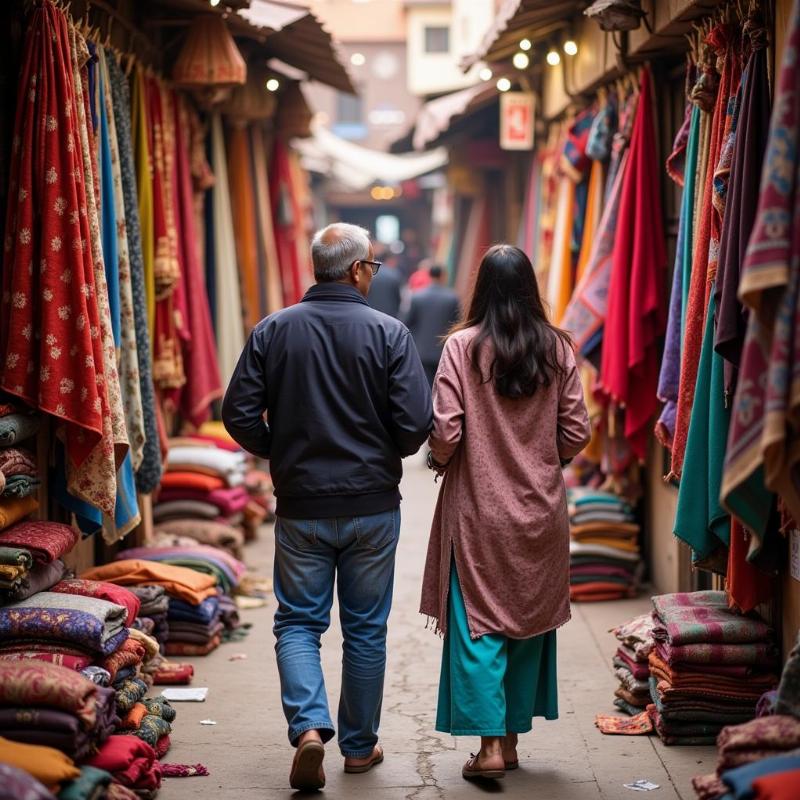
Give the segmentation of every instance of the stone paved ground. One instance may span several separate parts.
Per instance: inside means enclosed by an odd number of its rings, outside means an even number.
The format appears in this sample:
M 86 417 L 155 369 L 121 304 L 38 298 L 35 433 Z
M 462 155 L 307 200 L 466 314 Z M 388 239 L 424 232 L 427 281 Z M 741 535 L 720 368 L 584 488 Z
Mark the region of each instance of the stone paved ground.
M 328 746 L 326 797 L 374 800 L 458 800 L 497 793 L 511 800 L 530 797 L 539 800 L 578 800 L 640 797 L 622 785 L 643 777 L 661 786 L 645 796 L 654 800 L 692 799 L 690 779 L 695 774 L 714 770 L 714 748 L 667 748 L 652 737 L 611 737 L 601 735 L 593 725 L 595 713 L 609 712 L 615 683 L 609 661 L 615 644 L 607 628 L 649 608 L 647 599 L 575 606 L 572 621 L 559 632 L 560 720 L 552 722 L 536 721 L 534 731 L 520 740 L 521 768 L 493 787 L 479 787 L 463 782 L 459 769 L 477 742 L 435 733 L 433 726 L 441 644 L 417 613 L 419 588 L 428 532 L 437 490 L 430 475 L 416 460 L 407 464 L 403 490 L 405 496 L 393 614 L 390 620 L 389 655 L 381 739 L 387 755 L 385 763 L 364 776 L 344 775 L 337 748 Z M 229 800 L 283 799 L 294 795 L 287 784 L 291 753 L 286 741 L 286 727 L 281 711 L 271 629 L 273 602 L 266 608 L 244 612 L 244 618 L 255 626 L 245 641 L 225 645 L 209 657 L 197 660 L 194 685 L 210 687 L 208 700 L 202 704 L 180 704 L 168 762 L 207 764 L 211 777 L 166 780 L 160 796 L 164 800 L 183 800 L 200 797 Z M 336 709 L 340 671 L 340 636 L 336 617 L 322 649 L 332 709 Z M 271 575 L 272 533 L 267 529 L 259 542 L 249 547 L 246 558 L 249 566 L 262 574 Z M 246 653 L 247 659 L 230 661 L 232 654 Z M 205 718 L 217 721 L 214 727 L 199 724 Z

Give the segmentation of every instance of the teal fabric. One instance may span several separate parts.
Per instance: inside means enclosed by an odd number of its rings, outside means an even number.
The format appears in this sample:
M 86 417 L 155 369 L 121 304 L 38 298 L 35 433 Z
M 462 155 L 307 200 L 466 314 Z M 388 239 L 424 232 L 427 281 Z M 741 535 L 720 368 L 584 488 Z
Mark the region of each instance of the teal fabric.
M 502 736 L 508 733 L 524 733 L 531 730 L 533 717 L 558 718 L 556 630 L 525 640 L 515 640 L 500 634 L 486 634 L 477 639 L 471 639 L 465 607 L 454 563 L 451 569 L 448 609 L 448 632 L 444 641 L 440 680 L 436 730 L 457 735 Z
M 709 558 L 718 548 L 727 548 L 730 540 L 730 518 L 720 502 L 721 486 L 730 419 L 730 409 L 725 407 L 724 374 L 723 359 L 713 349 L 714 331 L 715 299 L 712 293 L 709 302 L 684 461 L 683 473 L 680 481 L 674 530 L 675 535 L 690 546 L 694 563 Z

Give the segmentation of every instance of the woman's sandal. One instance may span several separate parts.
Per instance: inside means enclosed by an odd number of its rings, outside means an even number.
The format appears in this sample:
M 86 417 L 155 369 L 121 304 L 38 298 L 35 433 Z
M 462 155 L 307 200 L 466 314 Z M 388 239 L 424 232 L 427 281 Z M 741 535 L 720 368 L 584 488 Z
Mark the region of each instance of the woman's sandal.
M 467 780 L 484 779 L 501 779 L 505 777 L 505 769 L 487 769 L 475 768 L 480 754 L 471 754 L 471 756 L 462 769 L 462 777 Z
M 384 761 L 384 753 L 382 748 L 377 744 L 370 759 L 364 764 L 356 766 L 349 766 L 345 762 L 344 771 L 349 774 L 362 774 L 371 770 L 371 769 Z

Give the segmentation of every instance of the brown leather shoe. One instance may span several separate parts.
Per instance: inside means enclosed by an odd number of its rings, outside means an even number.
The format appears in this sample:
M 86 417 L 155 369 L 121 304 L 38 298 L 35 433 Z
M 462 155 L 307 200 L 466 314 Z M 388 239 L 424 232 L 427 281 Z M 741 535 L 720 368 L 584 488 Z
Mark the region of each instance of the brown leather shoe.
M 290 785 L 293 789 L 301 791 L 316 791 L 322 789 L 325 785 L 326 779 L 322 764 L 325 752 L 324 746 L 320 741 L 310 740 L 298 746 L 293 762 L 290 777 Z

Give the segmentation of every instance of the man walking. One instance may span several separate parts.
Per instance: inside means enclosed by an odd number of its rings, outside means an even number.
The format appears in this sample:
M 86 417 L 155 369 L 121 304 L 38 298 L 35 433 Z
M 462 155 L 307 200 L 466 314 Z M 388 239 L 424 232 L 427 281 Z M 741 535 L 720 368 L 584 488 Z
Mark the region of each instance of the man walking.
M 371 283 L 367 300 L 370 306 L 395 318 L 399 318 L 402 295 L 403 281 L 396 267 L 385 262 Z
M 283 706 L 290 742 L 297 748 L 290 776 L 291 787 L 302 791 L 324 787 L 324 744 L 334 736 L 320 661 L 320 638 L 329 626 L 335 578 L 344 640 L 341 697 L 338 713 L 338 737 L 346 772 L 365 772 L 384 759 L 382 749 L 377 745 L 385 670 L 387 621 L 391 605 L 395 555 L 400 525 L 401 458 L 417 452 L 432 426 L 431 395 L 413 341 L 403 324 L 370 308 L 365 300 L 378 267 L 367 230 L 340 222 L 318 232 L 312 242 L 312 258 L 317 282 L 298 304 L 267 317 L 255 327 L 240 358 L 225 397 L 222 414 L 227 431 L 248 451 L 269 460 L 277 499 L 274 588 L 278 604 L 274 627 Z
M 428 286 L 413 294 L 406 322 L 412 334 L 421 358 L 430 385 L 432 386 L 443 348 L 443 337 L 452 326 L 460 319 L 461 311 L 459 300 L 455 291 L 448 286 L 446 273 L 441 266 L 435 265 L 429 271 L 431 282 Z

